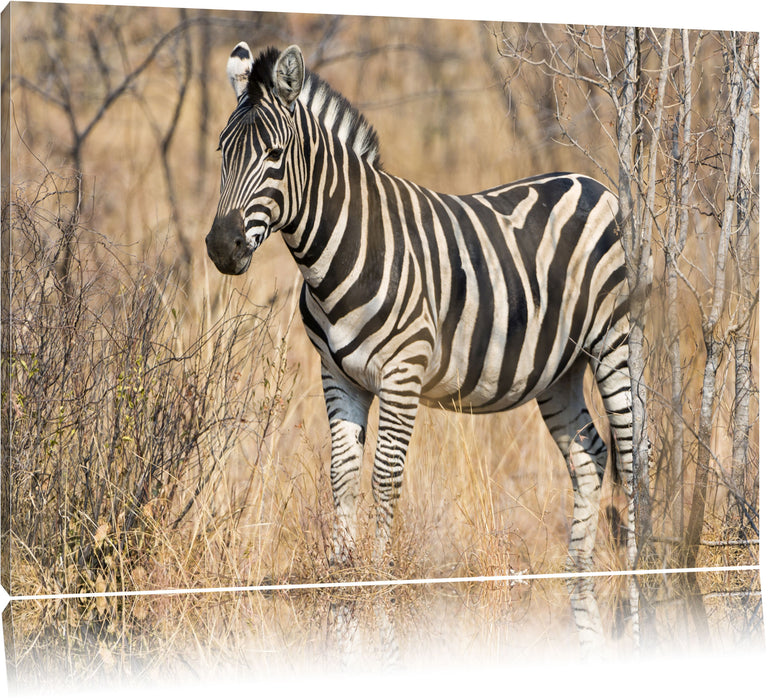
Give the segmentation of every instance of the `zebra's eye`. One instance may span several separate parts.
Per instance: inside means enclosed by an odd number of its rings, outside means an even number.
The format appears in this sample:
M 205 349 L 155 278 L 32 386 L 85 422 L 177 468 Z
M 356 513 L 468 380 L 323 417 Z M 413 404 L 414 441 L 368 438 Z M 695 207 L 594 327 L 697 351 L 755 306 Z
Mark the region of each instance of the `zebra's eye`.
M 268 150 L 266 154 L 266 158 L 271 161 L 276 161 L 280 159 L 283 153 L 283 149 L 276 147 L 277 148 L 272 148 Z

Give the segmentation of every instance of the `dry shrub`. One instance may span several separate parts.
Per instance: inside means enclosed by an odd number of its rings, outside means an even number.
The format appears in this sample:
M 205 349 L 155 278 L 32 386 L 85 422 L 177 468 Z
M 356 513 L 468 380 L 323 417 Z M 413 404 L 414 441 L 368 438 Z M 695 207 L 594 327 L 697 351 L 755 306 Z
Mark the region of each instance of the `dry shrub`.
M 288 381 L 281 346 L 275 346 L 272 309 L 252 306 L 246 297 L 233 295 L 223 312 L 210 323 L 206 311 L 191 312 L 171 272 L 130 260 L 101 235 L 87 230 L 63 209 L 61 183 L 51 176 L 27 200 L 20 191 L 11 209 L 12 291 L 8 321 L 10 328 L 9 436 L 11 443 L 11 526 L 16 563 L 32 563 L 37 574 L 30 580 L 14 580 L 14 592 L 29 592 L 29 588 L 63 592 L 143 588 L 154 582 L 145 575 L 163 552 L 172 585 L 189 586 L 198 569 L 220 568 L 217 549 L 228 542 L 230 530 L 237 525 L 249 491 L 219 508 L 226 460 L 240 442 L 252 437 L 259 449 L 283 413 L 282 392 Z M 63 267 L 63 220 L 70 227 L 68 267 Z

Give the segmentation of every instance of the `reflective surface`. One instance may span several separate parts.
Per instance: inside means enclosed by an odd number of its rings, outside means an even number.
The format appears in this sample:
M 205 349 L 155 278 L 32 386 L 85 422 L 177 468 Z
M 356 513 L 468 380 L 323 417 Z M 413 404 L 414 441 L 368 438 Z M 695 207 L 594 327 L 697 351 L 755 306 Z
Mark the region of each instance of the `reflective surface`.
M 629 607 L 633 589 L 624 577 L 532 581 L 528 583 L 416 584 L 393 587 L 256 593 L 181 594 L 108 599 L 10 602 L 3 616 L 9 686 L 12 696 L 110 687 L 144 689 L 177 684 L 255 682 L 340 673 L 380 673 L 532 668 L 537 664 L 563 665 L 590 659 L 621 662 L 648 656 L 676 659 L 764 650 L 764 636 L 759 574 L 755 572 L 700 574 L 695 578 L 655 575 L 638 577 L 639 627 L 635 636 Z

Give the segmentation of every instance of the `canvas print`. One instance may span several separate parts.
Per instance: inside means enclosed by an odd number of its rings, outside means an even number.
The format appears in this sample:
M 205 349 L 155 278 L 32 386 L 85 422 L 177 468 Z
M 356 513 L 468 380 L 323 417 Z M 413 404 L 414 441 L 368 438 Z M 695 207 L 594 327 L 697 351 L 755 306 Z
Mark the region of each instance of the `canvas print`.
M 284 677 L 288 673 L 404 670 L 556 661 L 762 650 L 764 633 L 759 568 L 759 33 L 745 30 L 548 24 L 277 12 L 11 2 L 3 11 L 2 138 L 2 585 L 8 595 L 3 624 L 8 681 L 19 693 L 105 682 Z

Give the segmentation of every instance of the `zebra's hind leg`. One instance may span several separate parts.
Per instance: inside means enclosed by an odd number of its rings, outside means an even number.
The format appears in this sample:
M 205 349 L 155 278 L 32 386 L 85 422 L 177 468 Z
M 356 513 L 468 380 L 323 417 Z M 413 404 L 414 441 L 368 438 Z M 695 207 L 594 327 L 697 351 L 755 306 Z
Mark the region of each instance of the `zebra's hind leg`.
M 626 547 L 628 570 L 635 570 L 638 555 L 635 526 L 636 521 L 633 464 L 633 437 L 632 394 L 628 362 L 629 352 L 627 342 L 629 323 L 627 316 L 622 316 L 604 335 L 599 346 L 594 346 L 592 366 L 595 378 L 606 412 L 612 437 L 614 462 L 623 489 L 627 497 L 628 503 Z M 629 604 L 633 638 L 636 646 L 640 644 L 639 591 L 635 576 L 629 576 Z
M 580 362 L 537 398 L 542 416 L 553 438 L 564 456 L 572 481 L 574 496 L 574 505 L 567 563 L 567 569 L 573 571 L 589 571 L 592 567 L 602 483 L 607 457 L 607 447 L 595 428 L 584 399 L 583 384 L 585 362 Z
M 351 564 L 356 532 L 356 507 L 359 488 L 359 475 L 362 462 L 369 409 L 373 396 L 323 370 L 322 374 L 323 386 L 331 434 L 331 461 L 330 476 L 335 512 L 332 537 L 332 552 L 329 563 L 335 567 Z
M 406 455 L 413 429 L 419 403 L 420 379 L 414 376 L 406 376 L 398 370 L 394 385 L 390 387 L 384 386 L 379 393 L 379 415 L 378 432 L 372 480 L 372 486 L 376 509 L 376 538 L 373 556 L 375 564 L 381 565 L 386 553 L 391 536 L 395 505 L 400 495 Z
M 613 462 L 619 479 L 628 501 L 626 547 L 628 568 L 635 568 L 637 553 L 635 533 L 635 514 L 633 460 L 633 433 L 632 398 L 628 359 L 627 333 L 629 328 L 627 317 L 622 317 L 613 325 L 602 339 L 600 346 L 592 348 L 594 359 L 591 364 L 598 389 L 604 406 L 612 437 Z

